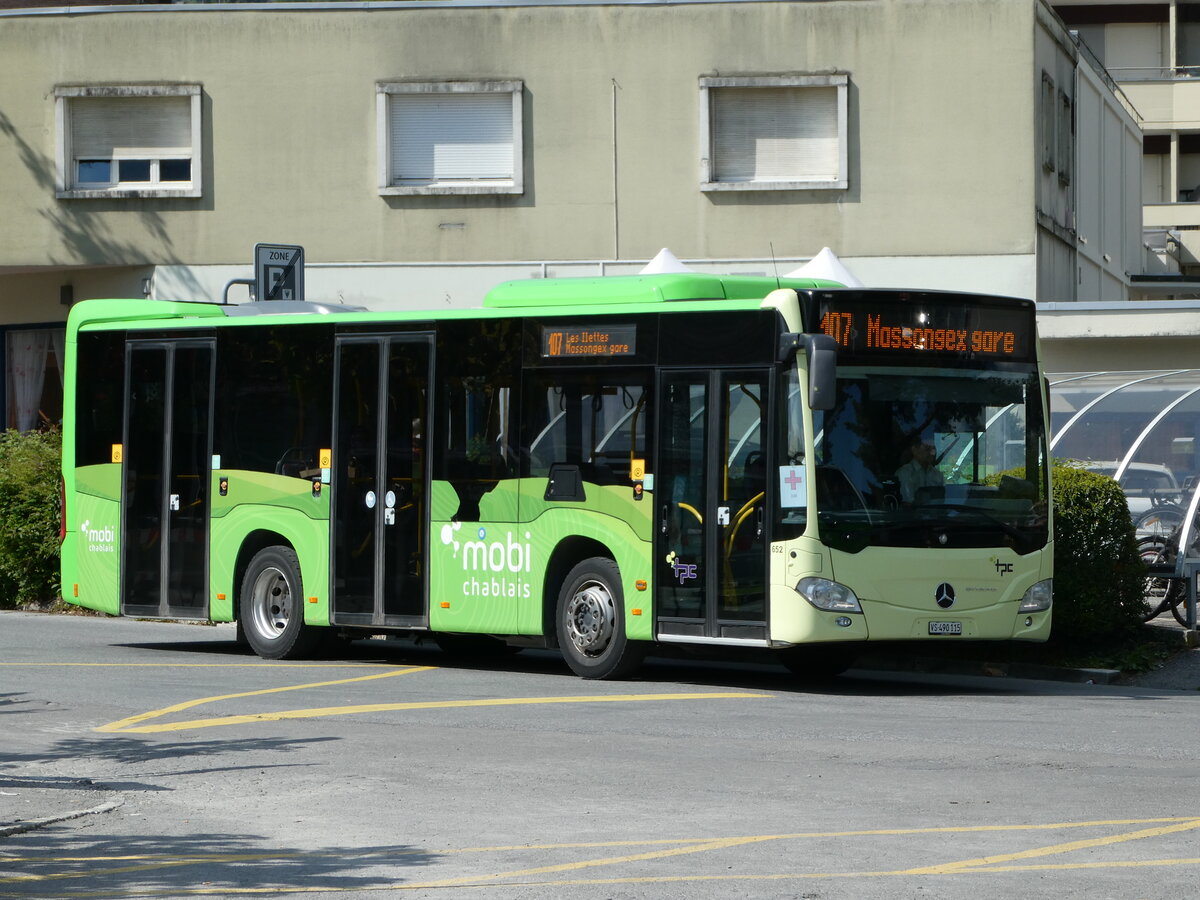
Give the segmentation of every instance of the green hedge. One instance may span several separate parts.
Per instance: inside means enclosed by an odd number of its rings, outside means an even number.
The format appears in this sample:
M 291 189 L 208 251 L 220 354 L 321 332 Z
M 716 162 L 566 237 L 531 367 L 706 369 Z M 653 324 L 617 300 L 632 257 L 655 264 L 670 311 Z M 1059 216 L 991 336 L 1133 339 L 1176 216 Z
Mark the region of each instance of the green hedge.
M 1052 641 L 1059 644 L 1080 645 L 1123 637 L 1137 630 L 1141 622 L 1144 571 L 1124 494 L 1114 479 L 1066 463 L 1056 463 L 1052 473 L 1055 551 L 1054 592 Z
M 14 608 L 25 604 L 51 602 L 60 596 L 59 552 L 61 435 L 57 430 L 22 433 L 10 429 L 0 434 L 0 608 Z

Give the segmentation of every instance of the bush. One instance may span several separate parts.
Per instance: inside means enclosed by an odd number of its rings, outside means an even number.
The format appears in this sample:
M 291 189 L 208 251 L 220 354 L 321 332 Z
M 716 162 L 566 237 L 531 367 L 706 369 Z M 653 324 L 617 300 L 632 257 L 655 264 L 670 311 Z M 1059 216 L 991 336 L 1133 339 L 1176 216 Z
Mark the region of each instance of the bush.
M 1123 638 L 1137 631 L 1141 623 L 1144 570 L 1124 493 L 1113 479 L 1066 463 L 1057 463 L 1052 471 L 1055 539 L 1054 592 L 1052 641 L 1061 645 L 1077 645 Z
M 10 430 L 0 434 L 0 607 L 13 608 L 27 603 L 52 601 L 58 598 L 60 589 L 59 554 L 61 436 L 57 430 L 22 433 Z

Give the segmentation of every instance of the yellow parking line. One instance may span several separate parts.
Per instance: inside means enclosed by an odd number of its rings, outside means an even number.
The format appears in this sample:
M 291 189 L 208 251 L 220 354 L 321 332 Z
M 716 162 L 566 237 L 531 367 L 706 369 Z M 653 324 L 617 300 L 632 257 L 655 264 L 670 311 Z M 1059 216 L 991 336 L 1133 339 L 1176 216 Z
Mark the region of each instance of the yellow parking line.
M 993 871 L 992 863 L 1006 862 L 1137 840 L 1200 828 L 1200 819 L 1194 819 L 1170 820 L 1173 824 L 1123 834 L 1070 842 L 1037 849 L 915 869 L 869 872 L 796 874 L 776 876 L 798 878 L 891 877 L 914 875 L 982 873 Z M 813 837 L 845 836 L 844 834 L 781 834 L 719 839 L 704 844 L 623 856 L 600 858 L 537 868 L 516 870 L 482 877 L 478 876 L 425 882 L 420 887 L 467 886 L 473 884 L 559 872 L 567 872 L 585 868 L 656 859 L 723 849 L 757 843 Z M 981 826 L 976 828 L 942 828 L 895 831 L 873 831 L 872 834 L 955 832 L 982 830 L 1014 830 L 1003 826 Z M 1125 824 L 1143 824 L 1137 820 L 1121 822 L 1097 822 L 1060 825 L 1032 826 L 1039 829 Z M 1068 863 L 1060 865 L 1066 868 L 1075 867 Z M 1010 867 L 1014 870 L 1028 867 Z M 521 885 L 531 884 L 522 880 Z
M 273 661 L 264 661 L 240 663 L 183 663 L 161 662 L 128 663 L 78 662 L 53 662 L 28 661 L 24 662 L 0 662 L 0 667 L 85 667 L 108 668 L 143 668 L 156 667 L 177 669 L 182 668 L 304 668 L 342 669 L 394 667 L 388 663 L 296 663 Z
M 227 716 L 152 725 L 139 725 L 135 723 L 158 717 L 183 708 L 217 700 L 270 692 L 262 691 L 208 698 L 128 718 L 96 729 L 100 731 L 126 733 L 153 733 L 293 719 L 313 718 L 386 711 L 551 704 L 717 699 L 761 699 L 770 695 L 733 692 L 641 694 L 482 699 L 449 701 L 421 701 L 354 705 L 291 710 Z M 320 685 L 311 684 L 295 687 L 315 687 Z
M 1070 842 L 1008 854 L 984 857 L 907 870 L 906 874 L 944 874 L 965 871 L 990 871 L 994 864 L 1072 852 L 1078 850 L 1156 837 L 1200 828 L 1200 818 L 1179 823 L 1121 834 Z
M 430 850 L 386 850 L 356 851 L 336 850 L 306 851 L 290 854 L 258 854 L 276 857 L 368 856 L 394 852 L 398 855 L 432 852 L 442 856 L 470 854 L 524 852 L 555 850 L 694 845 L 707 844 L 722 840 L 792 840 L 825 839 L 864 836 L 910 836 L 940 834 L 963 834 L 1063 830 L 1131 825 L 1142 825 L 1186 823 L 1190 826 L 1200 822 L 1196 817 L 1173 817 L 1090 820 L 1070 822 L 988 825 L 938 826 L 925 827 L 798 832 L 769 835 L 725 837 L 689 837 L 654 839 L 507 844 Z M 3 862 L 20 863 L 179 860 L 179 854 L 162 853 L 72 856 L 3 856 Z M 215 861 L 231 857 L 221 854 L 200 854 L 191 858 Z
M 1200 817 L 1171 817 L 1005 825 L 978 825 L 795 833 L 706 838 L 507 845 L 426 851 L 446 856 L 467 853 L 622 847 L 661 847 L 655 850 L 495 873 L 429 881 L 340 887 L 325 885 L 250 887 L 245 888 L 181 887 L 168 891 L 173 896 L 230 896 L 412 891 L 447 887 L 491 889 L 599 885 L 670 884 L 713 882 L 749 882 L 912 877 L 916 875 L 952 875 L 1055 870 L 1192 866 L 1200 864 L 1200 858 L 1063 862 L 1054 864 L 998 865 L 994 863 L 1160 836 L 1200 827 Z M 787 839 L 963 833 L 1039 831 L 1118 825 L 1162 825 L 1122 834 L 1055 845 L 1050 847 L 924 868 L 880 871 L 737 873 L 642 876 L 637 875 L 596 878 L 529 880 L 533 876 L 657 859 Z M 199 864 L 253 862 L 266 859 L 295 859 L 337 855 L 346 861 L 353 856 L 386 864 L 387 856 L 403 857 L 423 850 L 379 850 L 363 852 L 333 850 L 292 853 L 244 853 L 146 856 L 11 858 L 10 863 L 127 862 L 144 860 L 146 864 L 107 869 L 0 878 L 0 885 L 126 873 Z M 98 898 L 112 896 L 148 897 L 165 896 L 162 889 L 72 892 L 66 896 Z
M 285 692 L 365 681 L 375 680 L 431 670 L 436 667 L 412 667 L 364 676 L 313 683 L 278 687 L 209 697 L 183 702 L 169 707 L 140 714 L 98 727 L 96 731 L 107 732 L 142 732 L 172 730 L 172 727 L 163 726 L 140 728 L 130 727 L 138 723 L 204 704 L 223 700 Z

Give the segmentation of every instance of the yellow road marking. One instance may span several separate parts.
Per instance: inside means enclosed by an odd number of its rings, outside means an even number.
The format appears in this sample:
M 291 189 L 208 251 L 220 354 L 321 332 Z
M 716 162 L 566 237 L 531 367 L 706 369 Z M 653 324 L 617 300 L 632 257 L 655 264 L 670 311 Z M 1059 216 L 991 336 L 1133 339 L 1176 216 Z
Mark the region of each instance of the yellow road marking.
M 929 867 L 907 870 L 907 874 L 942 874 L 963 871 L 979 871 L 985 866 L 989 871 L 994 864 L 1072 852 L 1078 850 L 1155 837 L 1200 828 L 1200 818 L 1156 828 L 1150 828 L 1123 834 L 1064 843 L 1015 853 L 971 859 Z
M 273 691 L 264 691 L 202 699 L 129 718 L 95 729 L 99 731 L 122 733 L 156 733 L 282 720 L 324 717 L 386 711 L 552 704 L 657 701 L 670 700 L 733 699 L 765 699 L 770 695 L 735 692 L 632 694 L 591 696 L 571 696 L 481 699 L 448 701 L 418 701 L 325 707 L 236 715 L 151 725 L 135 725 L 140 722 L 206 702 Z M 295 688 L 319 686 L 309 683 Z
M 687 838 L 639 841 L 584 842 L 487 846 L 436 851 L 412 850 L 383 850 L 362 852 L 335 850 L 285 854 L 277 853 L 202 854 L 186 856 L 144 855 L 102 857 L 12 857 L 2 860 L 7 863 L 53 863 L 145 860 L 147 864 L 77 872 L 0 878 L 0 884 L 113 875 L 207 863 L 241 863 L 267 859 L 342 858 L 402 857 L 427 852 L 445 856 L 469 853 L 553 850 L 667 845 L 669 849 L 449 879 L 348 888 L 327 886 L 234 888 L 178 888 L 169 893 L 193 895 L 233 895 L 416 890 L 455 886 L 486 888 L 633 884 L 901 877 L 924 874 L 945 875 L 1032 871 L 1176 866 L 1200 864 L 1199 858 L 1097 861 L 1024 865 L 980 865 L 981 859 L 923 869 L 873 871 L 651 876 L 622 876 L 600 879 L 527 880 L 506 883 L 500 879 L 527 878 L 532 875 L 663 858 L 775 840 L 930 834 L 1037 831 L 1125 825 L 1171 824 L 1124 834 L 1063 844 L 1050 848 L 985 858 L 991 860 L 1011 860 L 1049 851 L 1060 852 L 1153 837 L 1200 827 L 1199 818 L 1170 817 L 1166 818 L 1101 820 L 1036 824 L 956 826 L 797 833 L 717 838 Z M 157 889 L 120 891 L 121 896 L 161 896 Z M 72 897 L 105 897 L 117 892 L 71 893 Z
M 144 732 L 174 730 L 180 726 L 151 726 L 140 728 L 130 727 L 138 723 L 204 704 L 225 700 L 336 685 L 394 677 L 419 672 L 431 670 L 435 667 L 412 667 L 364 676 L 313 683 L 294 685 L 221 695 L 192 700 L 161 709 L 140 714 L 98 727 L 96 731 L 107 732 Z M 221 720 L 209 720 L 216 723 Z
M 1072 842 L 1021 852 L 914 869 L 874 872 L 814 874 L 807 876 L 798 873 L 792 877 L 892 877 L 909 875 L 982 873 L 993 871 L 991 863 L 1005 862 L 1142 839 L 1200 828 L 1200 818 L 1181 820 L 1171 820 L 1174 824 L 1117 835 Z M 425 882 L 421 887 L 463 886 L 558 872 L 565 872 L 592 867 L 663 858 L 764 842 L 800 838 L 799 833 L 718 839 L 701 845 L 631 855 L 585 860 L 556 865 L 498 873 L 482 878 L 478 876 Z M 960 831 L 964 829 L 929 829 L 926 833 L 938 831 Z M 1121 824 L 1144 824 L 1135 820 Z
M 26 662 L 0 662 L 0 667 L 60 667 L 141 668 L 153 667 L 170 668 L 297 668 L 348 669 L 394 667 L 388 663 L 296 663 L 273 661 L 265 661 L 241 663 L 173 663 L 163 662 L 141 663 L 64 662 L 47 662 L 30 661 Z
M 1027 824 L 944 826 L 788 833 L 758 836 L 740 836 L 731 839 L 785 840 L 825 839 L 864 836 L 893 836 L 1040 831 L 1167 823 L 1200 824 L 1200 819 L 1190 817 L 1173 817 L 1096 820 Z M 345 850 L 307 851 L 287 855 L 294 858 L 307 857 L 371 855 L 393 852 L 399 855 L 434 852 L 442 856 L 489 853 L 655 846 L 659 845 L 706 844 L 731 838 L 694 837 L 682 838 L 494 845 L 460 848 L 445 848 L 434 851 L 416 850 L 388 851 L 349 851 Z M 0 862 L 73 862 L 175 860 L 183 858 L 176 854 L 159 853 L 88 856 L 55 856 L 51 857 L 13 856 L 0 856 Z M 220 854 L 204 854 L 188 857 L 209 861 L 229 858 Z M 284 854 L 259 854 L 281 858 Z

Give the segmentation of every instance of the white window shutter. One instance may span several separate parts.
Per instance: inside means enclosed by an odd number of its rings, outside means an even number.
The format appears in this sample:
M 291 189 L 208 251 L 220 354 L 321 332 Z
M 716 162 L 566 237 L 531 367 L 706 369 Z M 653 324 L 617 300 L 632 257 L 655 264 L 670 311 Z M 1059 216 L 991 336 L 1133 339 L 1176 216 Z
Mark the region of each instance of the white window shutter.
M 396 184 L 508 180 L 514 177 L 513 117 L 513 93 L 434 92 L 430 93 L 394 93 L 389 96 L 389 121 L 392 182 Z
M 70 127 L 74 159 L 82 159 L 188 157 L 192 157 L 191 98 L 184 96 L 174 97 L 77 97 L 70 100 Z
M 768 87 L 720 88 L 712 92 L 712 129 L 714 180 L 725 182 L 784 181 L 793 179 L 834 180 L 841 178 L 837 86 L 806 87 Z

